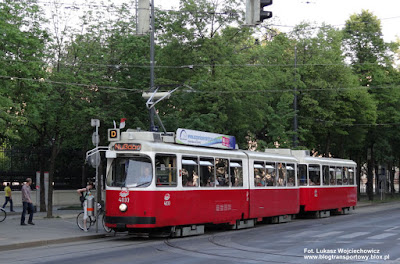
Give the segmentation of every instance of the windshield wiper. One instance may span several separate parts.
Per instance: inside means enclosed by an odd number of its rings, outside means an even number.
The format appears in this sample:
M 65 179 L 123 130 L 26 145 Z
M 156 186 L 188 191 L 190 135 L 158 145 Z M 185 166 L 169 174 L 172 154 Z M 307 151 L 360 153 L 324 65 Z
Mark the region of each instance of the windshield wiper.
M 152 183 L 150 182 L 152 181 L 148 181 L 143 183 L 137 184 L 138 183 L 127 185 L 125 186 L 127 187 L 140 187 L 144 185 Z

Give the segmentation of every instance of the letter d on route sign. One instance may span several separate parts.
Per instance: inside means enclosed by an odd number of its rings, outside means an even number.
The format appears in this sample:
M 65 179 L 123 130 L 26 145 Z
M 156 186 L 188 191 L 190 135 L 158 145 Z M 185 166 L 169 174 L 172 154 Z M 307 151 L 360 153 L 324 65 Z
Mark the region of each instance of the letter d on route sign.
M 111 141 L 119 141 L 120 139 L 120 129 L 108 129 L 108 140 Z

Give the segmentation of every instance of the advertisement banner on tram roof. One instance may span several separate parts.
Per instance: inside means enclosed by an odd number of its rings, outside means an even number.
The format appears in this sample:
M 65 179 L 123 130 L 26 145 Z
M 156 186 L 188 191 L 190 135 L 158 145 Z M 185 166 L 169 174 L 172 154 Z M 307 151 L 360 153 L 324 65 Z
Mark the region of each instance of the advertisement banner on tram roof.
M 223 149 L 236 149 L 236 141 L 234 136 L 213 133 L 193 130 L 187 129 L 178 128 L 176 134 L 176 143 L 181 144 L 199 146 L 213 147 Z

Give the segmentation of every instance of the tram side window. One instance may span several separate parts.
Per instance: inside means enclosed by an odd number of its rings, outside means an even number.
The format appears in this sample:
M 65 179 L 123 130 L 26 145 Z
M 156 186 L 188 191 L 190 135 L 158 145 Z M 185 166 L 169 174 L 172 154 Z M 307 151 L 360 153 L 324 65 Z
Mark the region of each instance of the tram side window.
M 330 185 L 336 185 L 335 169 L 335 167 L 330 167 L 329 169 L 329 173 Z
M 265 167 L 266 167 L 265 185 L 268 186 L 276 186 L 276 164 L 272 162 L 267 162 Z
M 348 185 L 348 178 L 349 174 L 348 169 L 347 167 L 343 167 L 343 185 Z
M 309 186 L 316 185 L 320 185 L 320 166 L 318 165 L 309 165 Z
M 215 182 L 217 187 L 224 187 L 229 186 L 229 174 L 228 165 L 229 161 L 227 159 L 217 158 L 215 159 L 216 171 L 216 180 Z
M 342 168 L 340 167 L 336 167 L 336 185 L 342 185 Z
M 156 173 L 156 186 L 159 187 L 176 187 L 177 185 L 177 175 L 176 156 L 174 155 L 161 154 L 157 154 L 155 159 Z
M 232 160 L 230 162 L 230 170 L 231 182 L 231 186 L 236 187 L 244 186 L 243 185 L 243 174 L 242 161 L 238 161 Z
M 323 185 L 329 185 L 330 183 L 330 179 L 329 166 L 324 165 L 322 168 L 323 170 Z
M 278 163 L 278 171 L 277 186 L 286 186 L 287 176 L 287 172 L 286 165 L 283 163 Z
M 182 157 L 182 186 L 187 187 L 198 187 L 199 185 L 198 166 L 198 158 L 196 157 Z
M 291 187 L 295 186 L 295 169 L 294 164 L 287 164 L 286 168 L 287 172 L 287 186 Z
M 215 186 L 215 174 L 214 159 L 212 158 L 201 158 L 200 161 L 200 185 L 203 187 L 210 187 Z
M 349 168 L 349 183 L 350 185 L 354 185 L 355 181 L 354 180 L 354 170 L 355 172 L 354 168 Z
M 254 184 L 256 187 L 260 187 L 265 186 L 265 183 L 263 179 L 264 177 L 265 172 L 264 167 L 264 163 L 262 162 L 254 162 Z
M 298 167 L 298 185 L 301 186 L 306 186 L 307 184 L 307 166 L 304 164 L 299 164 Z

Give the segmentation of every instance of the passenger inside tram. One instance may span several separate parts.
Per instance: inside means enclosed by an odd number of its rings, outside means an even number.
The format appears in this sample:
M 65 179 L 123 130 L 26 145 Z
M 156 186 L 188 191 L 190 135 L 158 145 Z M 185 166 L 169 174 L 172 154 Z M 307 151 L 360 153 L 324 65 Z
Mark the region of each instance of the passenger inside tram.
M 282 163 L 279 163 L 278 166 L 278 173 L 279 177 L 277 182 L 277 186 L 286 186 L 286 175 L 287 177 L 286 169 Z
M 142 172 L 143 171 L 141 175 L 140 182 L 144 183 L 148 182 L 152 180 L 151 167 L 150 169 L 151 164 L 150 166 L 145 166 L 141 167 L 143 168 Z
M 199 186 L 199 177 L 195 171 L 193 171 L 193 177 L 192 186 L 196 186 L 195 187 Z
M 182 185 L 184 186 L 188 186 L 188 182 L 190 182 L 189 174 L 187 169 L 183 168 L 182 171 Z
M 262 187 L 260 186 L 265 186 L 265 181 L 263 179 L 263 173 L 265 174 L 264 170 L 263 165 L 259 164 L 255 164 L 256 167 L 254 169 L 254 182 L 255 186 Z
M 231 179 L 232 183 L 231 186 L 236 186 L 234 187 L 243 186 L 243 181 L 242 168 L 240 167 L 231 167 Z
M 225 174 L 225 167 L 218 167 L 216 171 L 217 183 L 218 186 L 226 186 L 227 184 L 225 176 L 226 172 Z
M 212 183 L 210 177 L 207 181 L 206 186 L 209 187 L 213 187 L 214 186 L 213 181 Z
M 201 186 L 207 187 L 214 186 L 214 181 L 215 177 L 214 172 L 214 165 L 210 165 L 214 162 L 211 160 L 209 160 L 205 161 L 204 159 L 203 164 L 205 165 L 201 165 L 200 168 L 199 174 L 200 178 L 200 186 Z
M 261 186 L 265 186 L 263 185 L 262 185 L 261 180 L 261 176 L 257 175 L 255 178 L 255 186 L 259 187 Z
M 294 177 L 293 179 L 292 177 L 288 179 L 288 183 L 287 186 L 291 186 L 291 187 L 295 186 Z
M 272 174 L 267 173 L 265 177 L 265 180 L 266 186 L 273 186 L 273 179 L 271 175 Z

